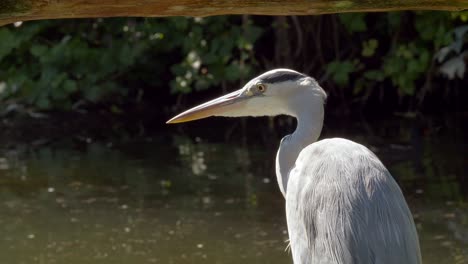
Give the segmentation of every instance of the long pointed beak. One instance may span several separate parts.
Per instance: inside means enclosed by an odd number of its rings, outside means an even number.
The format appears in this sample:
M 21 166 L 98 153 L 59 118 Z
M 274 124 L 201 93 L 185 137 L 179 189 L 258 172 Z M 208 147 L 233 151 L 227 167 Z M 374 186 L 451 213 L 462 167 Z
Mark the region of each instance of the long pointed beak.
M 166 122 L 168 124 L 181 123 L 200 119 L 212 116 L 221 116 L 225 115 L 229 116 L 229 112 L 235 110 L 243 106 L 239 103 L 244 101 L 246 97 L 242 95 L 242 89 L 241 89 L 228 94 L 207 102 L 198 106 L 192 108 L 174 117 Z

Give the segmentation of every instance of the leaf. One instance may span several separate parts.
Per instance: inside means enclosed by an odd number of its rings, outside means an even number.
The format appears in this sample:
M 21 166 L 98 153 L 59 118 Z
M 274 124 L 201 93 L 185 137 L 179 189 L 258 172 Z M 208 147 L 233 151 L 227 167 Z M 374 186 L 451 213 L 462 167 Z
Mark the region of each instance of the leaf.
M 348 60 L 345 61 L 334 61 L 328 64 L 327 67 L 327 73 L 331 75 L 336 84 L 343 86 L 347 85 L 349 81 L 349 74 L 355 71 L 356 63 Z
M 378 40 L 374 39 L 370 39 L 370 40 L 363 42 L 363 46 L 361 54 L 365 57 L 370 57 L 374 55 L 377 47 L 378 47 Z
M 44 55 L 47 51 L 48 50 L 46 46 L 37 44 L 33 45 L 32 45 L 30 49 L 30 53 L 34 56 L 38 58 L 39 58 Z
M 225 76 L 227 80 L 232 81 L 236 80 L 240 78 L 240 72 L 239 65 L 237 64 L 231 64 L 227 66 L 225 72 Z
M 361 32 L 363 32 L 367 30 L 367 26 L 365 22 L 365 13 L 343 13 L 338 15 L 342 24 L 347 28 L 350 33 Z
M 1 60 L 11 52 L 16 46 L 16 41 L 15 37 L 8 28 L 4 27 L 0 28 L 0 60 Z
M 364 77 L 370 80 L 381 81 L 385 78 L 385 76 L 383 72 L 379 70 L 370 70 L 364 73 Z
M 76 91 L 77 91 L 77 85 L 76 81 L 72 80 L 68 80 L 70 79 L 64 81 L 63 86 L 64 90 L 68 93 L 72 93 Z

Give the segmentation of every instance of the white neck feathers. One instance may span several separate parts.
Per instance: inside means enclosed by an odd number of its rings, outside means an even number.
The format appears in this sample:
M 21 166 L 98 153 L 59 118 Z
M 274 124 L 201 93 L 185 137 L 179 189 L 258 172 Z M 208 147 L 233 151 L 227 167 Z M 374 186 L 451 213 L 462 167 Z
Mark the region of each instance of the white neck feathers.
M 296 97 L 296 102 L 291 102 L 291 112 L 297 119 L 297 127 L 293 134 L 287 136 L 282 139 L 278 151 L 276 159 L 276 170 L 277 178 L 280 189 L 284 196 L 285 196 L 287 189 L 287 184 L 289 177 L 289 171 L 293 168 L 299 154 L 304 148 L 318 140 L 323 126 L 324 113 L 323 100 L 312 93 L 312 96 L 300 97 Z M 302 102 L 297 102 L 298 99 Z

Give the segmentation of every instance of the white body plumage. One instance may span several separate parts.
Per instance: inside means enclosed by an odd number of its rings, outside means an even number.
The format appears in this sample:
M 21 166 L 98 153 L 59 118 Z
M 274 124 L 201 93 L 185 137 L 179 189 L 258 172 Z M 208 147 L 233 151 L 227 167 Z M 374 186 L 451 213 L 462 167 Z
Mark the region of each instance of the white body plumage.
M 411 213 L 397 184 L 388 171 L 376 156 L 364 146 L 345 139 L 333 138 L 312 143 L 301 151 L 294 166 L 290 172 L 286 195 L 286 211 L 291 247 L 294 263 L 298 264 L 377 263 L 381 264 L 404 263 L 412 264 L 421 263 L 421 259 L 418 238 Z

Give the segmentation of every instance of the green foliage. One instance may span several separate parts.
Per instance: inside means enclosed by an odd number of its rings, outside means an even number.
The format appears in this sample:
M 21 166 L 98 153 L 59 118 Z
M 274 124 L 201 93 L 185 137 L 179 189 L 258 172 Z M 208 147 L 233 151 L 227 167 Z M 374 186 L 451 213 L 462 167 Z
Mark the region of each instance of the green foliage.
M 116 79 L 118 75 L 126 72 L 135 62 L 137 57 L 148 49 L 148 43 L 131 40 L 125 41 L 114 41 L 106 35 L 111 28 L 104 28 L 98 33 L 98 23 L 84 23 L 80 24 L 66 23 L 64 27 L 59 26 L 56 22 L 36 22 L 16 28 L 2 28 L 4 33 L 14 45 L 4 45 L 0 49 L 1 63 L 0 79 L 6 82 L 7 86 L 6 92 L 1 94 L 1 98 L 18 98 L 23 103 L 32 105 L 42 109 L 49 109 L 53 108 L 70 109 L 75 102 L 74 97 L 92 102 L 96 102 L 111 94 L 126 95 L 126 90 L 122 88 Z M 71 35 L 67 33 L 68 27 L 79 27 L 82 34 Z M 48 34 L 55 34 L 52 38 Z
M 215 17 L 203 19 L 180 18 L 160 19 L 130 19 L 43 21 L 26 23 L 18 27 L 11 26 L 0 28 L 0 83 L 7 84 L 0 96 L 0 100 L 12 100 L 42 109 L 70 109 L 83 103 L 98 103 L 123 100 L 130 94 L 141 94 L 141 88 L 132 88 L 143 82 L 150 86 L 161 86 L 172 79 L 171 86 L 174 93 L 188 93 L 195 89 L 204 89 L 219 84 L 220 80 L 235 81 L 246 75 L 252 68 L 245 66 L 247 60 L 250 65 L 255 65 L 250 56 L 254 42 L 261 35 L 261 30 L 250 22 L 240 23 L 229 17 Z M 174 78 L 166 78 L 169 73 Z M 137 93 L 132 89 L 140 89 Z M 154 76 L 164 76 L 159 79 Z
M 395 52 L 385 58 L 382 66 L 384 75 L 391 79 L 393 85 L 399 88 L 399 92 L 405 95 L 413 95 L 415 91 L 415 81 L 426 71 L 430 61 L 429 51 L 421 47 L 417 47 L 415 43 L 411 43 L 407 45 L 403 44 L 398 45 Z
M 444 12 L 417 12 L 413 13 L 393 12 L 384 16 L 376 23 L 366 25 L 366 14 L 356 15 L 340 14 L 340 20 L 349 33 L 359 32 L 364 33 L 366 37 L 362 44 L 359 60 L 364 62 L 356 77 L 354 93 L 358 94 L 366 88 L 370 88 L 384 81 L 389 80 L 393 86 L 397 88 L 400 96 L 413 95 L 423 86 L 420 82 L 427 74 L 431 74 L 430 69 L 434 54 L 443 47 L 453 42 L 453 35 L 452 30 L 455 24 L 466 17 L 466 13 L 453 14 Z M 328 65 L 328 70 L 335 69 L 337 65 L 343 64 L 348 66 L 339 69 L 340 75 L 332 75 L 334 82 L 338 85 L 343 85 L 350 72 L 349 62 L 351 58 L 344 58 L 340 61 L 336 61 Z M 391 37 L 389 44 L 380 45 L 382 37 L 376 32 L 382 32 L 384 28 Z M 380 62 L 376 66 L 376 61 Z
M 350 74 L 356 71 L 357 63 L 357 61 L 354 61 L 346 60 L 344 61 L 334 61 L 328 64 L 327 67 L 327 72 L 331 77 L 336 84 L 340 86 L 345 87 L 349 82 Z
M 366 13 L 344 13 L 339 15 L 339 18 L 341 22 L 346 28 L 350 33 L 363 32 L 367 30 L 367 26 L 365 21 L 365 17 Z
M 259 27 L 254 26 L 250 21 L 241 27 L 232 27 L 228 17 L 218 17 L 214 18 L 198 18 L 186 26 L 188 33 L 186 42 L 182 47 L 182 51 L 185 57 L 181 63 L 175 65 L 171 68 L 176 77 L 171 83 L 172 92 L 191 93 L 191 89 L 202 90 L 220 84 L 221 81 L 228 81 L 233 82 L 246 77 L 251 72 L 252 58 L 253 43 L 257 40 L 262 31 Z M 232 54 L 238 54 L 235 58 Z M 230 31 L 225 30 L 230 27 Z
M 468 33 L 464 34 L 468 17 L 468 11 L 451 13 L 445 12 L 396 12 L 376 14 L 358 13 L 349 13 L 330 16 L 283 19 L 284 28 L 274 28 L 274 17 L 225 16 L 201 18 L 136 19 L 132 18 L 48 21 L 30 22 L 0 28 L 0 96 L 1 108 L 8 104 L 2 102 L 21 104 L 44 110 L 58 109 L 67 110 L 88 105 L 106 105 L 112 113 L 121 113 L 120 105 L 131 101 L 140 102 L 141 98 L 156 87 L 167 89 L 173 94 L 187 94 L 215 87 L 227 87 L 258 73 L 260 69 L 286 66 L 305 71 L 319 78 L 324 68 L 330 81 L 325 85 L 336 85 L 338 89 L 330 89 L 332 93 L 353 86 L 351 96 L 366 98 L 376 87 L 396 88 L 400 97 L 420 95 L 426 81 L 440 72 L 450 79 L 463 79 L 465 68 L 466 48 Z
M 378 40 L 377 40 L 373 38 L 371 39 L 363 42 L 361 55 L 364 57 L 371 57 L 375 54 L 376 50 L 378 47 Z

